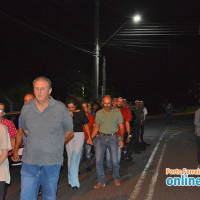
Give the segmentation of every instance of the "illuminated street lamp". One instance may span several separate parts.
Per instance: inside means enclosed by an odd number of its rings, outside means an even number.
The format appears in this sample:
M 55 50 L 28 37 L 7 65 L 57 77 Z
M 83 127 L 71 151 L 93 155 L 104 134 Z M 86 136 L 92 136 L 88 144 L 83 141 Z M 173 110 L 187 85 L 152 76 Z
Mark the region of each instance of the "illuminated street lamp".
M 94 0 L 95 4 L 95 27 L 94 31 L 95 39 L 94 59 L 94 74 L 93 91 L 93 96 L 94 100 L 98 99 L 99 91 L 99 63 L 100 51 L 104 45 L 106 45 L 118 32 L 124 28 L 124 26 L 130 22 L 130 19 L 128 20 L 117 29 L 103 44 L 99 45 L 99 13 L 100 1 L 98 0 Z M 141 16 L 139 15 L 135 15 L 133 18 L 133 22 L 136 23 L 137 23 L 141 21 Z M 103 77 L 104 83 L 102 89 L 102 97 L 105 93 L 106 89 L 105 82 L 106 82 L 105 77 Z M 105 66 L 105 57 L 104 59 L 104 68 Z M 103 74 L 105 74 L 104 72 Z
M 141 16 L 140 15 L 137 15 L 133 16 L 133 22 L 136 23 L 140 22 L 141 20 Z

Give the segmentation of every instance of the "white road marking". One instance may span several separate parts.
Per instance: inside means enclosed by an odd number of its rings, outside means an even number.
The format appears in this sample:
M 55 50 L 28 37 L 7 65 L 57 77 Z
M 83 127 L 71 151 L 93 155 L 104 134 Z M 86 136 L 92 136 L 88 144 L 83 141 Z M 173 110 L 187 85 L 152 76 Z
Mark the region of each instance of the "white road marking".
M 156 153 L 160 144 L 163 139 L 164 135 L 167 133 L 173 133 L 170 131 L 176 131 L 174 130 L 169 131 L 171 127 L 167 127 L 163 132 L 158 141 L 155 148 L 154 149 L 153 153 L 152 153 L 150 158 L 147 163 L 139 179 L 131 195 L 129 198 L 129 200 L 135 200 L 137 197 L 142 187 L 142 185 L 148 172 L 149 168 L 150 167 L 152 163 Z M 145 199 L 146 200 L 151 200 L 153 196 L 154 189 L 157 181 L 157 179 L 159 172 L 160 167 L 163 157 L 166 146 L 166 144 L 164 144 L 160 158 L 158 164 L 156 168 L 156 170 L 152 177 L 151 184 L 150 182 L 149 190 Z M 191 131 L 191 129 L 186 129 L 188 130 L 182 130 L 175 133 L 168 138 L 166 139 L 165 140 L 166 143 L 168 141 L 178 134 L 181 133 L 188 131 Z
M 168 138 L 165 139 L 166 143 L 168 141 L 178 134 L 188 131 L 192 131 L 194 129 L 186 129 L 188 130 L 183 130 L 176 133 L 175 133 Z
M 162 150 L 160 158 L 158 164 L 156 168 L 156 170 L 152 177 L 151 182 L 149 186 L 149 190 L 146 196 L 145 200 L 152 200 L 153 195 L 155 186 L 156 184 L 159 172 L 161 163 L 163 158 L 164 153 L 166 148 L 166 144 L 164 144 L 164 146 Z
M 149 190 L 146 196 L 145 200 L 152 200 L 153 195 L 157 180 L 160 168 L 160 167 L 163 157 L 166 147 L 166 143 L 165 143 L 162 150 L 159 160 L 158 164 L 157 165 L 156 170 L 152 177 L 149 187 Z M 187 130 L 182 130 L 176 133 L 175 133 L 163 141 L 167 142 L 171 139 L 178 134 L 188 131 L 190 131 L 193 129 L 185 129 Z
M 129 199 L 129 200 L 133 200 L 136 199 L 141 189 L 143 183 L 148 172 L 148 170 L 152 163 L 156 153 L 160 144 L 163 139 L 164 135 L 165 135 L 166 131 L 164 130 L 157 143 L 155 148 L 154 149 L 153 154 L 152 152 L 151 156 L 148 161 L 138 181 Z

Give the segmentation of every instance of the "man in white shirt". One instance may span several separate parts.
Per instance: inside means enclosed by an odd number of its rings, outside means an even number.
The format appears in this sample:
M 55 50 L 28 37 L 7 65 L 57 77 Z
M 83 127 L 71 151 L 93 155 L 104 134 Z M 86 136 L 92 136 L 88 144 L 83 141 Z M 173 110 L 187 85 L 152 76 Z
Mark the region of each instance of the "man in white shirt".
M 141 120 L 141 126 L 140 139 L 140 143 L 146 144 L 143 138 L 144 132 L 144 126 L 145 122 L 148 112 L 146 108 L 145 106 L 144 108 L 144 101 L 141 100 L 140 103 L 140 108 L 141 108 L 143 112 Z

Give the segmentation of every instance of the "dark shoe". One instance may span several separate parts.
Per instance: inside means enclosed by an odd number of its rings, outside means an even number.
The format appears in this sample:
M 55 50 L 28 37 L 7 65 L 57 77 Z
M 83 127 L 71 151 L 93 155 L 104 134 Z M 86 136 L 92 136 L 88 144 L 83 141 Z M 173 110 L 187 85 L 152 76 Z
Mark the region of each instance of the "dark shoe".
M 93 187 L 94 189 L 98 189 L 106 186 L 105 185 L 105 184 L 98 183 L 94 186 Z
M 80 189 L 76 186 L 72 187 L 73 191 L 74 190 Z
M 89 167 L 85 169 L 88 171 L 86 172 L 89 172 L 93 170 Z
M 120 180 L 116 180 L 114 181 L 115 185 L 116 186 L 120 186 L 121 184 L 120 185 Z
M 71 184 L 68 184 L 68 187 L 72 187 Z

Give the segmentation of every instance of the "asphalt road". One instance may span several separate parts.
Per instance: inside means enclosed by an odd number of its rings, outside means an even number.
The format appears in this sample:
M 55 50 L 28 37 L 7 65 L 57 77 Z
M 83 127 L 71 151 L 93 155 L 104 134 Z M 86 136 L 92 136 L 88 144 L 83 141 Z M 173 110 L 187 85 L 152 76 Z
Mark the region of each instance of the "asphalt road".
M 152 119 L 147 121 L 145 128 L 145 141 L 151 146 L 135 145 L 130 153 L 129 151 L 130 159 L 127 161 L 122 157 L 120 165 L 121 185 L 120 187 L 115 186 L 111 174 L 106 175 L 106 187 L 96 190 L 92 188 L 96 183 L 96 176 L 95 163 L 92 161 L 92 172 L 86 172 L 84 161 L 81 166 L 79 178 L 80 180 L 80 189 L 76 190 L 68 189 L 67 174 L 67 160 L 65 160 L 64 165 L 61 171 L 58 187 L 57 200 L 105 200 L 159 200 L 195 200 L 199 199 L 199 186 L 166 186 L 166 179 L 170 177 L 179 177 L 181 176 L 165 175 L 166 168 L 175 169 L 181 169 L 185 168 L 192 169 L 197 169 L 197 155 L 196 157 L 197 147 L 194 132 L 193 119 L 193 115 L 175 117 L 173 124 L 166 124 L 165 119 Z M 7 192 L 7 200 L 18 200 L 20 197 L 20 167 L 11 167 L 11 175 L 12 181 Z M 43 199 L 40 196 L 39 199 Z M 197 176 L 192 176 L 196 178 Z

